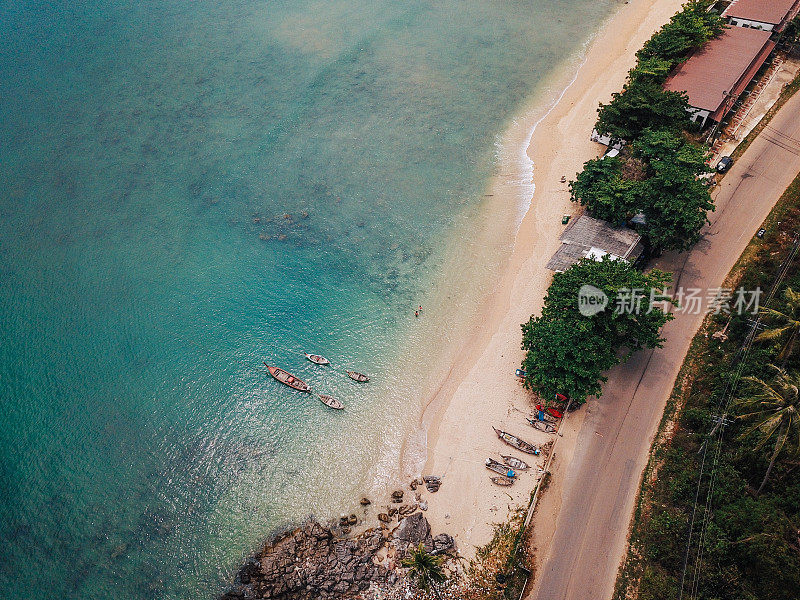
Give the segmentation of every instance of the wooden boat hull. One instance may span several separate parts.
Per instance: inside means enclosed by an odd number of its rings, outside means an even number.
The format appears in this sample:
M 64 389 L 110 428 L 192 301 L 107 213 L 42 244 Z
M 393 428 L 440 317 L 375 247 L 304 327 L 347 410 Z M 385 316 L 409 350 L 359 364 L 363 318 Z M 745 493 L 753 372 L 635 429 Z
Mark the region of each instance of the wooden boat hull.
M 304 353 L 305 357 L 311 362 L 318 365 L 330 365 L 330 361 L 326 358 L 320 355 Z
M 557 431 L 555 426 L 549 422 L 545 421 L 540 421 L 536 419 L 528 418 L 527 419 L 530 425 L 536 429 L 548 433 L 553 434 Z
M 283 369 L 277 367 L 271 366 L 264 362 L 273 378 L 287 386 L 301 392 L 307 393 L 311 393 L 311 387 L 303 381 Z
M 327 406 L 333 409 L 340 410 L 344 408 L 344 405 L 340 401 L 329 395 L 323 395 L 318 396 L 321 402 Z
M 516 476 L 513 470 L 508 466 L 498 462 L 491 459 L 487 459 L 485 463 L 486 468 L 505 477 L 512 479 Z
M 535 455 L 539 455 L 540 451 L 537 447 L 507 432 L 493 428 L 500 439 L 509 445 L 524 453 Z
M 500 455 L 506 465 L 510 466 L 514 469 L 521 471 L 527 471 L 530 467 L 527 463 L 520 459 L 512 456 L 504 455 Z
M 347 371 L 347 375 L 352 379 L 357 382 L 361 383 L 365 383 L 369 381 L 369 377 L 361 373 L 356 372 L 352 371 Z
M 501 486 L 507 487 L 513 485 L 514 481 L 513 479 L 509 479 L 505 477 L 490 477 L 491 481 L 495 484 Z

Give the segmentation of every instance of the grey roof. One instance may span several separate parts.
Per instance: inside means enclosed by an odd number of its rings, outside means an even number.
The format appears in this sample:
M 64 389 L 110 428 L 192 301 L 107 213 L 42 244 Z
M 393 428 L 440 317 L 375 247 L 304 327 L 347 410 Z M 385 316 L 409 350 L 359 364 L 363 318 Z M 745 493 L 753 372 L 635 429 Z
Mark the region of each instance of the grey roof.
M 644 251 L 640 236 L 634 231 L 625 227 L 616 228 L 604 221 L 583 215 L 573 221 L 560 236 L 562 244 L 558 251 L 553 255 L 547 265 L 548 269 L 558 272 L 563 271 L 591 254 L 608 254 L 612 256 L 629 260 L 634 260 Z

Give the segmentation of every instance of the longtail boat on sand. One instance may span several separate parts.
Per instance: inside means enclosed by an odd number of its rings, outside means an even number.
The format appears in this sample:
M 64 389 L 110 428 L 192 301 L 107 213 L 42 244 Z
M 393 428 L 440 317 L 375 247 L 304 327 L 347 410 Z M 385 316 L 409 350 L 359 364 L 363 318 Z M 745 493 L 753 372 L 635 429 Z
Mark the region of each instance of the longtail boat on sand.
M 525 441 L 510 433 L 492 427 L 500 439 L 509 445 L 525 453 L 529 454 L 538 455 L 540 452 L 539 448 Z
M 352 379 L 360 383 L 364 383 L 369 381 L 369 377 L 361 373 L 353 371 L 347 371 L 347 375 Z
M 535 407 L 537 411 L 545 412 L 553 417 L 557 419 L 561 419 L 563 417 L 563 413 L 557 409 L 553 407 L 545 407 L 538 403 Z
M 318 365 L 330 365 L 330 361 L 326 358 L 320 355 L 304 353 L 305 357 L 310 361 Z
M 536 429 L 549 433 L 553 434 L 557 431 L 555 426 L 551 423 L 547 421 L 541 421 L 537 419 L 530 418 L 526 418 L 530 425 Z
M 486 468 L 497 473 L 506 477 L 512 479 L 516 476 L 515 472 L 508 466 L 501 463 L 490 458 L 487 458 L 485 462 Z
M 504 477 L 490 477 L 491 481 L 495 484 L 501 486 L 509 486 L 513 485 L 514 481 L 515 480 Z
M 318 396 L 320 400 L 330 408 L 340 410 L 344 408 L 344 405 L 340 401 L 329 395 L 322 394 Z
M 273 378 L 282 383 L 298 391 L 309 393 L 311 392 L 311 387 L 303 381 L 283 369 L 277 367 L 271 366 L 264 362 Z
M 513 468 L 521 471 L 525 471 L 530 468 L 528 464 L 522 460 L 518 458 L 512 456 L 506 455 L 500 455 L 504 463 L 509 466 Z

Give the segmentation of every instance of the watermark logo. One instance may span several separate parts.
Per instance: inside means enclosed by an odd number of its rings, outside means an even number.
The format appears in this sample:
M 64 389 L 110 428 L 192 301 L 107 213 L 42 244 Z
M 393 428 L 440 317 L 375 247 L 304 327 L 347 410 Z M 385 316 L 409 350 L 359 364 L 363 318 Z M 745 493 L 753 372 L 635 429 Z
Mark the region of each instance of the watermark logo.
M 597 314 L 605 309 L 609 302 L 609 298 L 602 290 L 591 285 L 585 284 L 579 289 L 578 298 L 578 309 L 581 315 L 588 317 Z
M 620 288 L 614 296 L 612 309 L 615 314 L 648 314 L 657 309 L 665 313 L 669 312 L 699 315 L 706 314 L 742 315 L 747 314 L 755 315 L 759 313 L 762 290 L 758 287 L 752 290 L 724 288 L 686 288 L 678 287 L 671 295 L 667 289 L 662 290 L 639 288 Z M 586 283 L 578 291 L 578 307 L 580 314 L 587 317 L 595 315 L 605 310 L 611 302 L 608 296 L 602 290 Z

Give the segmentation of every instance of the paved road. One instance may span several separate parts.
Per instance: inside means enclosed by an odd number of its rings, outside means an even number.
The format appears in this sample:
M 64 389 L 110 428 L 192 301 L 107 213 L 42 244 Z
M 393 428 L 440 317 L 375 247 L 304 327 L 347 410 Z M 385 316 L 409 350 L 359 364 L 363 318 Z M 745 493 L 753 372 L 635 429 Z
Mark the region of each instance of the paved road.
M 624 548 L 640 476 L 645 466 L 650 445 L 675 379 L 691 340 L 702 321 L 702 315 L 679 314 L 665 327 L 664 336 L 667 340 L 663 349 L 639 353 L 627 363 L 611 370 L 602 399 L 589 402 L 572 463 L 567 466 L 563 497 L 555 534 L 538 583 L 530 599 L 549 600 L 601 600 L 611 597 Z M 703 239 L 688 254 L 663 256 L 656 266 L 675 273 L 677 284 L 686 288 L 718 288 L 727 274 L 774 204 L 800 169 L 800 97 L 798 93 L 784 106 L 726 175 L 715 196 L 717 209 L 705 230 Z

